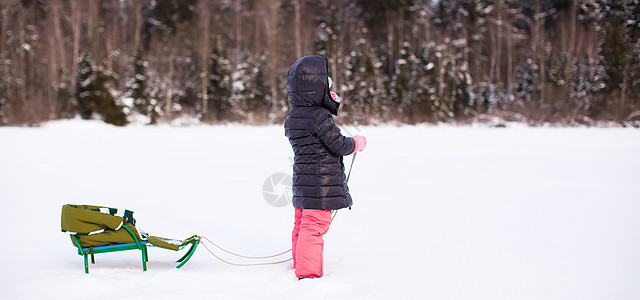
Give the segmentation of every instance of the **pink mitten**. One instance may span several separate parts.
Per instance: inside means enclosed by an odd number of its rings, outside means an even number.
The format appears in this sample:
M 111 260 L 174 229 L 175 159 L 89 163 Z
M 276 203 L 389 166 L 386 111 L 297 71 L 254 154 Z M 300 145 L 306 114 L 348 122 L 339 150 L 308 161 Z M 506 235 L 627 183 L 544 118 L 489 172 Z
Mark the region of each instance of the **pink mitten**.
M 340 101 L 341 101 L 339 97 L 335 92 L 331 91 L 330 94 L 331 98 L 336 102 L 340 103 Z
M 362 151 L 363 151 L 367 144 L 367 140 L 364 136 L 360 136 L 359 135 L 352 137 L 355 143 L 354 150 L 352 153 L 354 153 L 357 151 L 361 152 Z

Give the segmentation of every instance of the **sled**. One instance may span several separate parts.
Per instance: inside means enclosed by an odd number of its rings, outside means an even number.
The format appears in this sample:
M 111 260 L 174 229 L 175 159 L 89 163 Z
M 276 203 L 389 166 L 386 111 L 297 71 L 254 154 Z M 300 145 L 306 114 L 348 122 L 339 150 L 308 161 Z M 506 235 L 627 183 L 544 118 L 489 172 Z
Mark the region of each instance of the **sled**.
M 62 208 L 61 225 L 62 231 L 70 234 L 71 240 L 79 255 L 83 256 L 84 260 L 85 273 L 89 274 L 89 267 L 88 258 L 91 257 L 91 263 L 95 264 L 95 254 L 99 254 L 133 250 L 141 251 L 143 271 L 147 271 L 148 253 L 148 247 L 152 246 L 177 251 L 181 250 L 190 245 L 189 250 L 179 259 L 176 268 L 181 268 L 193 255 L 200 241 L 200 237 L 195 235 L 183 240 L 178 240 L 152 236 L 145 233 L 141 234 L 135 226 L 135 220 L 131 211 L 125 209 L 124 216 L 117 216 L 117 209 L 102 206 L 65 204 Z

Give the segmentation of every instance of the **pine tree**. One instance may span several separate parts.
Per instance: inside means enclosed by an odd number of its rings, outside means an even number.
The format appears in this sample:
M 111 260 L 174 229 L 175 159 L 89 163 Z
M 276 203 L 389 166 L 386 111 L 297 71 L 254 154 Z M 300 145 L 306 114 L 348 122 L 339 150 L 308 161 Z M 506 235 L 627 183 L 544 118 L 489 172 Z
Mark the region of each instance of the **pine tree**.
M 328 17 L 326 15 L 326 19 L 322 20 L 320 24 L 314 41 L 317 54 L 324 56 L 328 59 L 329 69 L 329 75 L 337 82 L 342 81 L 339 77 L 337 64 L 341 61 L 342 57 L 338 57 L 340 54 L 338 48 L 338 36 L 341 35 L 341 27 L 337 19 L 337 9 L 336 5 L 332 4 L 329 7 Z
M 231 68 L 229 60 L 225 56 L 221 44 L 220 37 L 217 37 L 212 48 L 209 64 L 209 81 L 207 94 L 209 103 L 208 104 L 210 117 L 214 123 L 220 121 L 224 120 L 229 118 L 228 114 L 231 107 L 230 99 L 232 94 L 231 75 Z
M 618 18 L 613 17 L 605 28 L 605 33 L 602 45 L 601 53 L 606 74 L 605 83 L 605 90 L 608 92 L 619 89 L 624 77 L 630 61 L 630 48 L 626 38 L 622 21 Z
M 250 103 L 248 108 L 259 118 L 266 118 L 257 121 L 265 122 L 270 103 L 272 102 L 271 96 L 268 92 L 266 71 L 265 69 L 267 65 L 265 56 L 256 56 L 251 61 L 253 66 L 251 79 L 249 82 L 248 87 L 251 91 L 249 99 Z
M 417 76 L 415 68 L 415 57 L 409 50 L 409 46 L 406 42 L 400 52 L 401 56 L 395 63 L 395 72 L 391 78 L 390 95 L 390 101 L 393 108 L 397 109 L 401 115 L 405 115 L 405 113 L 414 113 L 409 108 L 411 101 L 414 96 L 412 93 L 414 91 L 415 80 Z
M 95 78 L 92 83 L 93 90 L 92 93 L 95 100 L 91 100 L 97 102 L 96 112 L 100 114 L 105 122 L 113 125 L 122 126 L 128 124 L 127 115 L 125 112 L 125 106 L 119 103 L 116 97 L 112 92 L 110 86 L 111 83 L 116 80 L 115 75 L 101 67 L 96 71 Z
M 91 94 L 92 90 L 92 86 L 91 84 L 93 80 L 92 75 L 94 74 L 96 67 L 93 61 L 92 56 L 89 52 L 85 52 L 77 66 L 77 75 L 76 79 L 77 81 L 76 85 L 77 89 L 76 94 L 77 107 L 80 115 L 83 119 L 90 119 L 96 108 L 96 104 L 93 102 L 93 98 Z
M 630 17 L 627 21 L 627 26 L 629 29 L 629 40 L 631 43 L 632 50 L 629 73 L 629 80 L 630 98 L 634 102 L 630 104 L 636 111 L 632 113 L 636 114 L 640 113 L 640 1 L 636 0 L 629 3 L 629 8 L 631 11 Z
M 244 121 L 248 121 L 252 123 L 265 121 L 266 111 L 270 102 L 268 101 L 269 97 L 266 92 L 266 80 L 264 67 L 266 61 L 264 57 L 254 57 L 249 54 L 245 54 L 242 62 L 236 66 L 231 76 L 233 89 L 231 100 L 231 104 L 233 108 L 233 113 L 238 116 Z
M 7 98 L 2 95 L 4 93 L 1 88 L 0 91 L 0 126 L 9 124 L 6 116 L 6 111 L 7 111 L 9 107 Z
M 7 63 L 0 61 L 0 125 L 7 125 L 9 122 L 7 118 L 7 113 L 9 109 L 9 95 L 8 91 L 9 85 L 6 74 L 7 74 L 9 69 Z
M 76 98 L 78 105 L 78 110 L 83 119 L 90 119 L 94 114 L 100 115 L 104 122 L 120 126 L 124 126 L 128 123 L 127 116 L 124 111 L 125 106 L 118 104 L 115 97 L 110 88 L 111 82 L 115 81 L 116 77 L 108 71 L 101 67 L 97 68 L 93 62 L 91 54 L 87 52 L 79 63 L 77 69 L 78 74 L 77 79 L 78 80 Z
M 329 5 L 329 11 L 325 19 L 322 20 L 318 26 L 317 34 L 314 41 L 316 49 L 316 54 L 324 56 L 331 60 L 334 55 L 337 54 L 337 49 L 336 42 L 338 38 L 338 34 L 339 26 L 336 14 L 337 14 L 337 9 L 335 5 Z
M 632 43 L 629 36 L 629 31 L 627 19 L 631 18 L 630 14 L 632 11 L 629 7 L 629 1 L 616 1 L 602 0 L 601 6 L 604 14 L 602 25 L 604 31 L 601 42 L 600 49 L 601 62 L 604 67 L 604 91 L 607 95 L 609 99 L 618 102 L 612 109 L 616 118 L 620 120 L 626 115 L 627 101 L 629 90 L 629 86 L 633 79 L 629 80 L 632 73 L 633 52 Z M 594 107 L 593 113 L 597 115 L 604 111 L 609 112 L 608 106 L 612 103 L 602 101 Z
M 586 113 L 590 110 L 593 103 L 597 103 L 597 96 L 605 85 L 603 81 L 604 75 L 604 68 L 597 61 L 587 58 L 588 59 L 581 60 L 574 67 L 572 85 L 571 97 L 577 100 L 577 105 L 581 115 L 582 114 Z
M 316 51 L 319 55 L 326 56 L 330 56 L 333 52 L 333 45 L 338 36 L 334 34 L 333 28 L 325 21 L 324 21 L 319 24 L 318 32 L 315 39 L 315 47 Z
M 526 102 L 528 102 L 532 100 L 535 89 L 534 76 L 535 78 L 535 64 L 532 58 L 527 58 L 522 64 L 516 67 L 515 90 L 516 98 Z M 489 104 L 487 100 L 486 105 Z
M 133 59 L 134 69 L 134 77 L 128 85 L 129 91 L 129 95 L 133 100 L 133 105 L 136 111 L 144 115 L 148 116 L 151 110 L 149 106 L 149 96 L 147 90 L 147 79 L 146 74 L 147 62 L 143 59 L 142 54 L 140 50 L 138 50 L 135 55 Z
M 364 38 L 357 42 L 356 48 L 346 57 L 346 67 L 344 81 L 341 86 L 340 95 L 342 99 L 342 110 L 346 113 L 347 117 L 351 122 L 362 123 L 367 123 L 371 118 L 380 113 L 377 109 L 382 109 L 386 99 L 386 90 L 384 87 L 383 62 L 369 43 Z
M 458 53 L 454 52 L 454 47 L 450 44 L 446 43 L 438 45 L 432 42 L 424 45 L 420 53 L 416 76 L 418 80 L 411 88 L 417 94 L 413 105 L 420 108 L 419 110 L 428 117 L 433 118 L 444 119 L 463 116 L 466 111 L 472 104 L 472 95 L 471 91 L 472 79 L 465 61 L 460 60 Z

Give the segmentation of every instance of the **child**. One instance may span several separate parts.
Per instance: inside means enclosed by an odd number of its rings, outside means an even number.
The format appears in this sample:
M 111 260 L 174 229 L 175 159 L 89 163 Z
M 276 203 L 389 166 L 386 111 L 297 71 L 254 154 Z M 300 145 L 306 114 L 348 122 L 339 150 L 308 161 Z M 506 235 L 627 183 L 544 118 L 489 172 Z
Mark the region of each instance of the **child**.
M 344 137 L 334 122 L 332 115 L 337 115 L 341 100 L 335 93 L 330 92 L 331 80 L 328 76 L 328 63 L 326 58 L 321 56 L 306 56 L 295 62 L 288 71 L 287 84 L 288 97 L 291 107 L 285 122 L 285 134 L 289 139 L 295 155 L 293 170 L 293 205 L 295 209 L 295 218 L 292 238 L 293 246 L 292 251 L 296 276 L 300 279 L 321 277 L 323 273 L 323 236 L 328 230 L 331 220 L 331 211 L 352 206 L 352 201 L 345 179 L 343 156 L 364 150 L 367 139 L 361 136 Z

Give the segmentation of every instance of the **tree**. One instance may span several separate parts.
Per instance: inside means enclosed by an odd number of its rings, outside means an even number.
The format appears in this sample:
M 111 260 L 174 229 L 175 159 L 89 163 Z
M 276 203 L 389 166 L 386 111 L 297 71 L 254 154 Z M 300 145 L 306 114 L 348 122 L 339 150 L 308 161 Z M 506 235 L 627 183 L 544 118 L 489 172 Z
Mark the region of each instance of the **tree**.
M 418 55 L 411 52 L 408 42 L 404 44 L 400 52 L 401 58 L 396 61 L 395 73 L 391 80 L 390 99 L 393 106 L 397 107 L 399 111 L 404 117 L 404 121 L 412 123 L 438 119 L 442 120 L 462 116 L 471 103 L 471 95 L 470 88 L 472 81 L 465 62 L 460 62 L 453 51 L 453 47 L 449 44 L 436 44 L 432 42 L 426 44 Z
M 520 65 L 516 67 L 515 90 L 515 94 L 517 98 L 523 101 L 528 102 L 532 100 L 534 95 L 535 87 L 534 81 L 535 73 L 535 66 L 534 62 L 532 58 L 528 58 Z
M 93 99 L 90 94 L 92 86 L 91 85 L 92 77 L 95 71 L 96 67 L 93 61 L 91 54 L 87 52 L 82 55 L 82 60 L 77 64 L 76 94 L 77 108 L 79 113 L 83 119 L 90 119 L 96 108 L 96 104 L 92 101 Z
M 339 28 L 337 17 L 337 7 L 334 5 L 330 5 L 328 16 L 320 22 L 315 39 L 315 49 L 317 54 L 327 57 L 329 66 L 329 73 L 334 79 L 339 81 L 337 68 L 338 64 L 337 63 L 339 59 L 339 52 L 338 37 L 340 33 L 338 32 Z
M 142 50 L 139 49 L 134 56 L 131 58 L 133 66 L 133 73 L 127 84 L 128 90 L 126 96 L 133 101 L 129 105 L 133 109 L 140 114 L 150 118 L 150 124 L 155 124 L 160 116 L 160 109 L 157 104 L 157 95 L 156 93 L 152 99 L 150 85 L 153 81 L 150 82 L 147 74 L 148 62 L 142 57 Z
M 155 0 L 155 6 L 153 6 L 153 15 L 155 20 L 154 24 L 161 27 L 162 30 L 172 34 L 177 32 L 179 25 L 184 22 L 190 22 L 192 19 L 194 14 L 194 10 L 197 5 L 198 0 Z
M 113 75 L 108 85 L 117 105 L 121 94 L 133 96 L 130 107 L 151 116 L 152 122 L 182 117 L 211 122 L 230 120 L 262 123 L 265 115 L 269 122 L 281 122 L 287 107 L 283 84 L 289 65 L 301 55 L 320 54 L 329 58 L 329 72 L 345 102 L 342 109 L 350 121 L 364 123 L 374 118 L 415 122 L 477 116 L 485 113 L 504 117 L 522 115 L 533 125 L 548 122 L 570 125 L 576 122 L 595 124 L 600 120 L 614 120 L 622 124 L 635 124 L 640 112 L 640 5 L 638 0 L 400 0 L 267 0 L 247 1 L 179 0 L 105 1 L 58 0 L 1 0 L 0 8 L 0 124 L 34 124 L 51 119 L 70 117 L 79 112 L 82 103 L 74 97 L 80 88 L 74 70 L 87 51 L 95 62 L 93 77 L 102 69 L 103 76 Z M 95 107 L 88 104 L 80 114 L 100 116 Z M 129 59 L 148 62 L 144 70 Z
M 176 109 L 179 114 L 185 108 L 182 104 L 186 102 L 195 103 L 196 86 L 191 79 L 196 72 L 191 63 L 191 58 L 196 56 L 194 52 L 194 44 L 198 37 L 191 36 L 194 32 L 193 28 L 200 28 L 193 23 L 198 0 L 158 0 L 149 2 L 147 19 L 145 29 L 147 38 L 145 44 L 145 50 L 153 51 L 152 57 L 158 60 L 158 65 L 167 68 L 158 72 L 163 78 L 162 87 L 164 99 L 157 99 L 162 105 L 162 117 L 169 119 L 175 117 Z M 152 49 L 149 44 L 154 41 L 157 45 L 157 49 Z
M 415 81 L 418 76 L 416 69 L 417 67 L 417 60 L 413 54 L 409 52 L 409 48 L 406 43 L 401 51 L 401 56 L 395 63 L 395 72 L 391 78 L 390 93 L 390 98 L 391 108 L 396 110 L 401 115 L 408 111 L 412 113 L 414 112 L 409 108 L 411 101 L 414 96 L 413 94 L 415 85 Z
M 346 69 L 343 83 L 340 90 L 342 101 L 342 110 L 346 113 L 348 121 L 358 123 L 368 123 L 372 118 L 377 117 L 384 105 L 386 105 L 386 91 L 384 85 L 385 78 L 383 72 L 384 64 L 379 56 L 366 39 L 362 39 L 357 42 L 356 48 L 347 55 L 345 62 Z
M 230 103 L 233 110 L 234 115 L 239 116 L 241 120 L 245 120 L 254 123 L 262 123 L 266 121 L 265 117 L 268 110 L 269 98 L 266 87 L 265 68 L 264 70 L 265 61 L 265 57 L 260 57 L 254 58 L 246 53 L 242 61 L 244 61 L 236 66 L 231 74 L 232 85 L 233 89 Z
M 629 34 L 630 40 L 632 43 L 631 47 L 633 52 L 631 56 L 631 63 L 629 75 L 629 79 L 630 99 L 636 99 L 630 104 L 636 111 L 631 113 L 633 114 L 640 111 L 640 1 L 634 1 L 631 15 L 631 19 L 627 21 L 627 24 L 630 29 Z
M 600 43 L 600 50 L 601 62 L 604 67 L 604 87 L 603 91 L 612 99 L 618 99 L 617 104 L 614 109 L 615 118 L 620 121 L 626 116 L 627 110 L 627 101 L 633 57 L 633 49 L 628 35 L 629 31 L 627 19 L 631 18 L 629 6 L 631 2 L 627 0 L 623 1 L 616 1 L 602 0 L 601 6 L 603 10 L 603 31 L 602 39 Z M 601 110 L 605 110 L 608 106 L 606 102 L 601 102 L 597 109 Z
M 148 116 L 150 111 L 149 104 L 149 96 L 147 90 L 147 84 L 146 69 L 149 63 L 145 61 L 142 56 L 142 52 L 138 50 L 133 58 L 134 71 L 133 75 L 135 76 L 129 81 L 131 82 L 127 85 L 129 89 L 129 95 L 133 100 L 133 108 L 140 113 Z
M 7 89 L 7 85 L 6 81 L 2 80 L 0 80 L 0 125 L 6 125 L 10 122 L 8 122 L 7 113 L 9 109 L 9 104 L 8 100 L 9 98 Z M 0 62 L 0 77 L 5 78 L 4 66 Z
M 89 119 L 95 114 L 100 115 L 104 122 L 119 126 L 123 126 L 128 123 L 127 116 L 124 111 L 125 107 L 117 102 L 115 97 L 110 88 L 109 84 L 117 78 L 102 67 L 97 68 L 92 59 L 91 54 L 87 52 L 83 56 L 78 65 L 77 72 L 78 72 L 76 97 L 78 105 L 78 110 L 82 118 Z
M 207 96 L 209 97 L 208 100 L 209 113 L 211 121 L 216 123 L 227 118 L 230 107 L 230 98 L 232 93 L 231 78 L 231 68 L 229 60 L 225 56 L 221 43 L 219 35 L 215 40 L 209 60 L 209 79 Z

